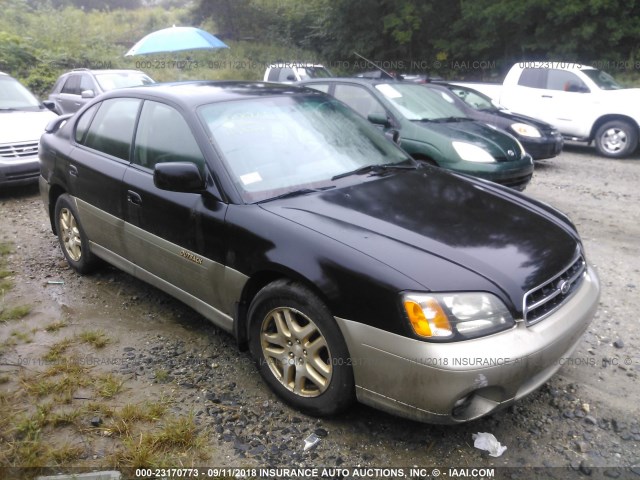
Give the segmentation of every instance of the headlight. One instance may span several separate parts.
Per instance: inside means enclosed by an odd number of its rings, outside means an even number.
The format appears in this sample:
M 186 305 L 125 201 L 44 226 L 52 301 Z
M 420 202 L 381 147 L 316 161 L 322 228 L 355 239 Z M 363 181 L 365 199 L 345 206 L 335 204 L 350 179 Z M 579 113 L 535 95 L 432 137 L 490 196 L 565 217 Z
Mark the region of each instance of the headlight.
M 494 157 L 485 150 L 475 145 L 468 143 L 455 141 L 451 144 L 462 160 L 483 163 L 491 163 L 496 161 Z
M 522 136 L 537 138 L 541 138 L 541 134 L 538 129 L 531 125 L 522 123 L 515 123 L 511 125 L 511 129 L 518 134 Z
M 448 293 L 438 294 L 408 293 L 403 295 L 403 304 L 407 315 L 413 329 L 417 335 L 426 339 L 444 341 L 464 340 L 487 335 L 511 328 L 515 323 L 506 306 L 493 294 L 481 292 L 475 293 Z

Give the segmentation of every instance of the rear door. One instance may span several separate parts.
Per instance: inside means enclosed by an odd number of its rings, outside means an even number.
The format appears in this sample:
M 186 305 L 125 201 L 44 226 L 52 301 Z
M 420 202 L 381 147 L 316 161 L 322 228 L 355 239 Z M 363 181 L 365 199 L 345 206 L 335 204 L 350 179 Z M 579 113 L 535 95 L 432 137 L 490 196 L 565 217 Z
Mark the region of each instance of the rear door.
M 122 268 L 128 270 L 117 258 L 127 258 L 127 248 L 124 236 L 124 188 L 122 182 L 124 174 L 128 167 L 135 124 L 142 100 L 130 98 L 113 98 L 96 104 L 84 112 L 77 122 L 74 134 L 76 146 L 69 158 L 61 159 L 69 180 L 69 192 L 76 200 L 81 220 L 90 240 L 100 252 Z
M 63 85 L 58 97 L 58 105 L 61 114 L 72 113 L 76 112 L 80 108 L 81 104 L 79 103 L 81 91 L 80 89 L 81 77 L 79 74 L 70 74 Z

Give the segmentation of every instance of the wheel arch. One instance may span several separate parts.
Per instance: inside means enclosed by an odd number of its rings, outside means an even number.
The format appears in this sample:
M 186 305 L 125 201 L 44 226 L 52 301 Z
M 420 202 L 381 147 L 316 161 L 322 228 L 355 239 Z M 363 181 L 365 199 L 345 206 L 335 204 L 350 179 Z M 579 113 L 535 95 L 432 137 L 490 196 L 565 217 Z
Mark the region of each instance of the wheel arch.
M 313 282 L 294 271 L 278 266 L 273 266 L 270 268 L 258 271 L 251 275 L 245 285 L 241 293 L 240 300 L 236 305 L 236 309 L 234 319 L 234 333 L 238 346 L 241 351 L 246 351 L 248 348 L 248 330 L 249 324 L 248 312 L 252 301 L 260 290 L 269 284 L 279 280 L 288 280 L 301 284 L 318 296 L 323 303 L 329 307 L 329 301 L 326 295 Z
M 600 117 L 595 121 L 591 129 L 589 139 L 590 142 L 595 139 L 596 133 L 601 126 L 608 122 L 613 121 L 623 121 L 631 124 L 636 128 L 636 132 L 640 135 L 640 126 L 636 120 L 632 117 L 626 115 L 620 114 L 608 114 Z
M 57 201 L 59 197 L 67 192 L 62 186 L 55 184 L 51 186 L 49 192 L 49 196 L 48 211 L 52 232 L 57 235 L 57 231 L 55 217 L 55 209 Z

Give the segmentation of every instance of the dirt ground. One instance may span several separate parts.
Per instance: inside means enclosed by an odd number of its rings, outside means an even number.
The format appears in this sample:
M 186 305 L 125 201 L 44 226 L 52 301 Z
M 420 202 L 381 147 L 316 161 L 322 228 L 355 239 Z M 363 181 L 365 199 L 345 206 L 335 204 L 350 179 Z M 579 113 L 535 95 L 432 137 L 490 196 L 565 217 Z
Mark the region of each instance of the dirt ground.
M 596 156 L 592 148 L 570 144 L 559 158 L 537 163 L 534 178 L 525 193 L 561 209 L 575 222 L 583 238 L 589 262 L 596 266 L 603 286 L 599 312 L 574 355 L 545 386 L 511 408 L 483 419 L 455 427 L 433 426 L 399 419 L 359 405 L 338 418 L 318 419 L 303 415 L 281 403 L 264 385 L 247 354 L 238 352 L 231 337 L 215 328 L 190 309 L 153 288 L 109 266 L 90 276 L 79 276 L 68 268 L 50 228 L 36 188 L 4 189 L 0 194 L 0 243 L 12 245 L 12 252 L 4 257 L 14 287 L 1 292 L 0 311 L 24 305 L 31 309 L 23 318 L 0 321 L 0 398 L 0 409 L 15 408 L 15 414 L 32 420 L 43 404 L 76 412 L 70 422 L 40 421 L 37 438 L 53 445 L 63 441 L 75 453 L 44 465 L 60 469 L 71 464 L 87 469 L 141 465 L 145 459 L 113 454 L 128 443 L 112 433 L 125 405 L 161 403 L 167 407 L 139 428 L 158 430 L 167 416 L 193 419 L 201 443 L 197 448 L 185 442 L 166 467 L 186 466 L 229 467 L 439 467 L 444 476 L 456 476 L 452 468 L 498 468 L 492 478 L 640 478 L 640 334 L 640 154 L 628 160 L 609 160 Z M 56 363 L 52 348 L 64 344 L 87 369 L 66 396 L 33 391 L 34 376 Z M 473 447 L 472 433 L 491 432 L 508 450 L 496 459 Z M 20 447 L 21 438 L 6 430 L 0 437 L 0 451 Z M 304 440 L 312 433 L 321 439 L 315 448 L 303 452 Z M 120 386 L 106 396 L 97 384 L 115 382 Z M 20 466 L 0 454 L 0 467 Z M 84 408 L 99 399 L 103 407 Z M 9 398 L 19 398 L 20 405 L 8 405 Z

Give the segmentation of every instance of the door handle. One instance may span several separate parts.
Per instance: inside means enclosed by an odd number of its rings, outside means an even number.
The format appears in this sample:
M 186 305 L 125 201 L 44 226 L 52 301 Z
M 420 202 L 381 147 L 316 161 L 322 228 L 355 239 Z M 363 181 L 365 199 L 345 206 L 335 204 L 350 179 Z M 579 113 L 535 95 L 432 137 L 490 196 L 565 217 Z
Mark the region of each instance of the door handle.
M 140 195 L 134 191 L 128 190 L 127 193 L 127 201 L 137 206 L 141 206 L 142 204 L 142 199 Z
M 553 96 L 549 95 L 542 95 L 542 98 L 553 98 Z
M 74 165 L 69 165 L 69 169 L 68 172 L 70 176 L 77 177 L 78 175 L 78 170 L 76 166 Z

